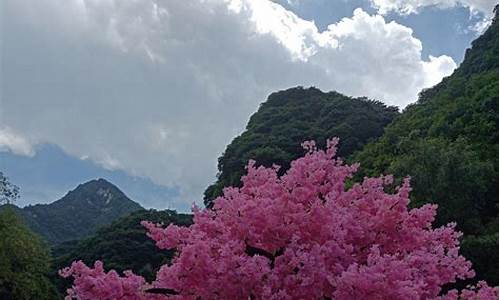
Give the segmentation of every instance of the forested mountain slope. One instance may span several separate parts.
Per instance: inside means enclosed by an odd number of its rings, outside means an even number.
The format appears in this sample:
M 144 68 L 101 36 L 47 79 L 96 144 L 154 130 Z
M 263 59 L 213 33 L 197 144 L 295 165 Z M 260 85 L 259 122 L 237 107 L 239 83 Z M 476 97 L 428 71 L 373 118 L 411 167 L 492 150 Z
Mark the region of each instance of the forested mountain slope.
M 301 143 L 305 140 L 316 140 L 319 146 L 324 146 L 327 138 L 340 137 L 339 156 L 344 157 L 359 149 L 371 139 L 378 137 L 383 133 L 383 129 L 398 113 L 397 107 L 388 107 L 382 103 L 364 98 L 351 98 L 335 92 L 325 93 L 315 88 L 307 88 L 297 87 L 271 94 L 266 102 L 262 103 L 257 112 L 251 116 L 245 131 L 228 145 L 223 155 L 219 158 L 218 165 L 219 172 L 217 181 L 205 191 L 205 205 L 210 206 L 212 200 L 221 194 L 223 187 L 232 186 L 238 186 L 249 159 L 255 160 L 258 165 L 270 166 L 274 164 L 280 165 L 282 173 L 288 169 L 290 161 L 299 158 L 304 152 Z
M 439 204 L 438 217 L 439 225 L 455 220 L 459 229 L 465 233 L 462 250 L 473 262 L 480 278 L 487 278 L 490 284 L 498 285 L 498 119 L 498 10 L 496 16 L 488 30 L 472 43 L 472 48 L 467 50 L 463 62 L 453 74 L 434 87 L 422 92 L 417 103 L 409 106 L 391 124 L 386 127 L 384 135 L 377 140 L 367 145 L 351 159 L 361 163 L 361 175 L 393 174 L 399 179 L 407 175 L 411 175 L 413 188 L 412 197 L 413 205 L 417 206 L 430 202 Z
M 0 212 L 0 299 L 29 299 L 52 300 L 57 298 L 57 292 L 54 285 L 49 281 L 50 267 L 50 259 L 49 252 L 46 246 L 39 237 L 30 230 L 22 220 L 14 211 L 15 206 L 8 204 Z
M 114 185 L 103 179 L 98 179 L 81 184 L 75 189 L 69 192 L 62 198 L 50 204 L 39 204 L 22 208 L 15 207 L 16 213 L 22 217 L 31 229 L 45 239 L 49 244 L 54 245 L 64 241 L 79 239 L 95 232 L 100 226 L 109 224 L 114 220 L 135 211 L 143 209 L 140 205 L 130 199 Z

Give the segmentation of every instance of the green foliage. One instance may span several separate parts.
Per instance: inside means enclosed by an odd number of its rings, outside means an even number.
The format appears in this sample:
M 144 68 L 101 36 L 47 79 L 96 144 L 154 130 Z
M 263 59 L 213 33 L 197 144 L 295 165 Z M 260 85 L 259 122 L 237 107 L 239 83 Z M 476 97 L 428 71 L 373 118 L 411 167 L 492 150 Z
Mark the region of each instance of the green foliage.
M 79 239 L 88 236 L 96 231 L 99 227 L 109 224 L 113 221 L 134 211 L 142 209 L 140 205 L 130 199 L 114 185 L 103 179 L 97 179 L 80 185 L 74 190 L 69 192 L 61 199 L 49 204 L 39 204 L 32 206 L 28 206 L 18 210 L 20 214 L 31 229 L 40 235 L 52 245 L 54 245 L 65 241 Z
M 481 274 L 485 278 L 489 278 L 490 281 L 498 284 L 499 277 L 498 272 L 499 266 L 498 259 L 494 259 L 498 256 L 498 232 L 490 234 L 486 234 L 479 236 L 468 236 L 464 238 L 461 244 L 461 250 L 463 254 L 474 262 L 474 268 L 477 274 Z
M 50 257 L 47 249 L 38 236 L 31 232 L 28 228 L 16 214 L 14 209 L 9 205 L 0 211 L 0 299 L 11 299 L 22 300 L 33 299 L 40 300 L 57 298 L 57 291 L 48 278 L 50 270 Z
M 360 177 L 366 175 L 394 174 L 397 179 L 410 175 L 412 179 L 412 205 L 419 206 L 424 203 L 433 202 L 439 205 L 437 223 L 441 225 L 456 220 L 459 229 L 465 233 L 463 252 L 473 263 L 480 279 L 486 279 L 491 284 L 498 285 L 498 264 L 488 263 L 492 261 L 498 262 L 498 102 L 498 11 L 496 17 L 485 34 L 473 42 L 473 47 L 467 51 L 464 61 L 453 74 L 434 87 L 422 92 L 418 103 L 409 106 L 391 124 L 386 127 L 384 135 L 377 140 L 367 145 L 350 159 L 361 163 Z M 496 238 L 490 238 L 496 234 Z
M 303 155 L 304 151 L 300 144 L 305 140 L 316 140 L 320 147 L 324 147 L 327 138 L 340 137 L 339 156 L 344 157 L 359 149 L 371 139 L 382 135 L 384 126 L 388 124 L 398 113 L 397 108 L 386 106 L 380 102 L 369 100 L 365 98 L 350 98 L 335 92 L 324 93 L 316 88 L 307 88 L 298 87 L 271 94 L 255 114 L 251 116 L 245 131 L 228 145 L 223 155 L 219 158 L 218 165 L 219 173 L 217 181 L 205 191 L 205 204 L 210 207 L 212 200 L 221 194 L 223 187 L 240 185 L 240 179 L 243 174 L 249 159 L 255 160 L 257 165 L 263 165 L 269 168 L 273 164 L 281 165 L 281 175 L 288 169 L 291 161 Z
M 156 247 L 153 241 L 146 235 L 146 231 L 140 222 L 146 220 L 167 225 L 171 223 L 188 227 L 192 222 L 192 215 L 186 214 L 178 214 L 174 211 L 139 210 L 117 220 L 111 224 L 101 228 L 93 235 L 80 241 L 74 241 L 63 243 L 52 250 L 55 258 L 55 269 L 53 273 L 60 291 L 64 291 L 68 287 L 68 283 L 61 278 L 57 278 L 57 270 L 70 265 L 72 261 L 81 260 L 87 264 L 92 264 L 97 260 L 103 261 L 106 269 L 114 269 L 118 271 L 131 270 L 149 280 L 153 280 L 157 271 L 161 265 L 168 264 L 175 254 L 173 250 L 161 250 Z

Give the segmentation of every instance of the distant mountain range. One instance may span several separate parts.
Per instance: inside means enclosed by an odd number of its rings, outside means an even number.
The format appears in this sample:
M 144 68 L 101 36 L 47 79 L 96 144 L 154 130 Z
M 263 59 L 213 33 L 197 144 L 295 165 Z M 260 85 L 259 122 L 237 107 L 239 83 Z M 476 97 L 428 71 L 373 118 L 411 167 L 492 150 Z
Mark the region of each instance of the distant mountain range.
M 119 189 L 114 185 L 104 179 L 97 179 L 79 185 L 60 199 L 49 204 L 39 204 L 22 208 L 14 206 L 15 211 L 21 216 L 32 230 L 41 236 L 51 245 L 71 240 L 77 240 L 88 236 L 96 231 L 99 227 L 110 224 L 112 221 L 129 214 L 134 211 L 143 210 L 142 206 L 130 199 Z

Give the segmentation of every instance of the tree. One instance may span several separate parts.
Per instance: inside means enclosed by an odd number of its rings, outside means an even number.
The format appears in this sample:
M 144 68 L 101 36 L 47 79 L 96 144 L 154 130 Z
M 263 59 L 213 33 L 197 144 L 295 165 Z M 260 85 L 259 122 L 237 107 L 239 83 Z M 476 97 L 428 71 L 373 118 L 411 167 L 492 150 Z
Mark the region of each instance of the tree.
M 276 166 L 272 168 L 256 167 L 254 161 L 249 163 L 240 188 L 226 188 L 223 195 L 215 200 L 213 209 L 194 210 L 194 223 L 189 227 L 170 225 L 166 228 L 150 222 L 142 222 L 160 249 L 177 249 L 179 253 L 170 265 L 165 265 L 160 269 L 154 282 L 148 283 L 141 277 L 127 271 L 121 278 L 116 271 L 105 272 L 102 263 L 96 262 L 91 269 L 80 261 L 61 271 L 62 276 L 75 278 L 68 297 L 76 299 L 304 299 L 455 299 L 498 299 L 498 288 L 490 288 L 482 281 L 474 288 L 459 292 L 455 290 L 444 292 L 443 285 L 475 276 L 470 263 L 459 254 L 459 232 L 455 231 L 453 223 L 433 229 L 432 225 L 436 212 L 436 205 L 427 204 L 419 208 L 408 209 L 410 189 L 409 177 L 391 194 L 383 189 L 392 183 L 392 177 L 365 178 L 363 182 L 346 189 L 346 181 L 352 177 L 359 165 L 346 165 L 339 159 L 334 159 L 338 139 L 328 141 L 326 151 L 317 150 L 314 142 L 305 142 L 306 155 L 292 162 L 286 174 L 280 177 Z
M 10 203 L 14 201 L 19 197 L 19 189 L 16 185 L 12 184 L 4 174 L 0 171 L 0 203 L 4 202 L 7 204 L 0 207 L 0 299 L 17 299 L 21 300 L 38 299 L 53 299 L 58 296 L 57 291 L 48 278 L 50 271 L 50 263 L 51 259 L 48 250 L 39 237 L 32 232 L 15 212 L 16 207 Z
M 50 270 L 50 257 L 47 249 L 38 236 L 31 232 L 18 216 L 15 213 L 13 207 L 7 206 L 0 210 L 0 299 L 14 299 L 18 300 L 41 299 L 53 299 L 57 297 L 57 293 L 54 287 L 48 278 Z
M 10 182 L 6 176 L 0 171 L 0 204 L 3 203 L 9 204 L 12 202 L 16 201 L 19 197 L 19 188 L 15 185 L 11 183 Z

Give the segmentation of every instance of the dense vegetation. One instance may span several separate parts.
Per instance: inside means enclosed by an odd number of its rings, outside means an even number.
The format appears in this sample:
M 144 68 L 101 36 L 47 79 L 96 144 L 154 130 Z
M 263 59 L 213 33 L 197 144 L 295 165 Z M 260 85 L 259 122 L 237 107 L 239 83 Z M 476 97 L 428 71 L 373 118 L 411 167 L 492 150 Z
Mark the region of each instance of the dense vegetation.
M 50 204 L 39 204 L 22 208 L 14 207 L 18 215 L 20 215 L 32 230 L 41 236 L 52 245 L 54 245 L 65 241 L 79 239 L 85 237 L 93 233 L 101 226 L 109 224 L 114 220 L 135 211 L 142 209 L 139 204 L 131 200 L 121 191 L 114 185 L 103 179 L 98 179 L 81 184 L 75 189 L 69 192 L 62 198 Z
M 49 277 L 51 259 L 47 248 L 40 238 L 31 231 L 15 213 L 11 207 L 7 207 L 0 212 L 0 299 L 9 299 L 24 300 L 37 299 L 44 300 L 55 299 L 57 296 L 57 292 Z
M 434 87 L 422 92 L 417 103 L 409 106 L 391 124 L 386 127 L 384 135 L 377 140 L 365 146 L 352 160 L 361 162 L 361 175 L 394 174 L 398 179 L 411 174 L 413 190 L 412 197 L 414 207 L 430 202 L 439 204 L 437 224 L 444 224 L 451 221 L 457 221 L 459 230 L 465 233 L 462 250 L 465 255 L 472 260 L 479 277 L 487 279 L 490 284 L 498 284 L 498 129 L 498 83 L 498 10 L 493 23 L 485 33 L 472 43 L 472 48 L 467 50 L 464 61 L 453 74 Z
M 244 132 L 230 143 L 218 161 L 219 174 L 216 182 L 205 190 L 204 200 L 207 206 L 211 206 L 212 200 L 221 194 L 223 187 L 241 185 L 240 178 L 243 174 L 249 159 L 255 160 L 257 165 L 263 165 L 269 167 L 276 164 L 281 166 L 281 174 L 289 168 L 290 162 L 305 154 L 300 144 L 305 140 L 317 140 L 320 146 L 324 146 L 326 139 L 335 136 L 340 138 L 341 142 L 338 154 L 343 158 L 359 149 L 370 140 L 381 135 L 384 127 L 398 114 L 397 107 L 388 107 L 380 102 L 369 100 L 365 98 L 351 98 L 335 92 L 324 93 L 316 88 L 307 88 L 297 87 L 271 94 L 266 102 L 262 103 L 258 111 L 252 115 Z
M 13 184 L 0 171 L 0 202 L 7 203 L 0 212 L 0 299 L 10 299 L 23 300 L 38 299 L 42 300 L 47 299 L 53 299 L 57 296 L 57 292 L 54 286 L 49 279 L 50 264 L 51 260 L 49 254 L 48 249 L 39 237 L 34 234 L 23 222 L 20 217 L 16 215 L 14 207 L 11 203 L 17 199 L 19 195 L 19 188 Z
M 170 262 L 174 254 L 174 251 L 159 250 L 151 239 L 146 234 L 146 230 L 139 222 L 146 220 L 167 225 L 173 223 L 182 226 L 189 226 L 192 222 L 192 215 L 188 214 L 178 214 L 174 211 L 167 210 L 163 211 L 149 210 L 139 210 L 115 221 L 110 225 L 102 227 L 93 235 L 80 241 L 66 242 L 54 248 L 52 253 L 55 257 L 55 264 L 54 276 L 56 271 L 70 265 L 72 261 L 81 260 L 88 264 L 92 263 L 97 260 L 103 261 L 108 269 L 114 269 L 120 272 L 127 270 L 132 270 L 137 274 L 142 276 L 149 280 L 153 279 L 160 266 Z M 63 281 L 58 283 L 60 287 L 65 286 Z M 59 290 L 65 291 L 64 287 Z

